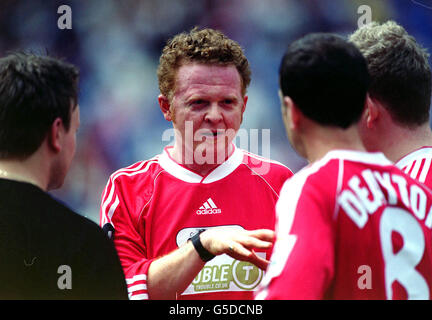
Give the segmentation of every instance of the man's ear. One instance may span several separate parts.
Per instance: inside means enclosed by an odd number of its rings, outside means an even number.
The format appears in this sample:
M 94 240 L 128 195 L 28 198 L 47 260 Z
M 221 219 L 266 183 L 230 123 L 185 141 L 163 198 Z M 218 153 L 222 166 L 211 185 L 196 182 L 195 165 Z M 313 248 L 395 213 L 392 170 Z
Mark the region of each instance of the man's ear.
M 376 100 L 371 98 L 369 95 L 367 95 L 365 104 L 366 104 L 364 114 L 365 119 L 367 128 L 370 129 L 374 127 L 375 123 L 379 117 L 381 104 Z
M 248 99 L 248 97 L 246 94 L 243 99 L 243 102 L 242 115 L 245 111 Z
M 302 117 L 303 116 L 301 112 L 290 97 L 289 96 L 285 96 L 284 98 L 283 96 L 283 107 L 285 108 L 285 112 L 284 117 L 286 117 L 286 122 L 289 127 L 291 130 L 299 128 Z
M 47 135 L 47 142 L 50 149 L 57 153 L 61 151 L 62 147 L 63 136 L 65 132 L 65 130 L 62 119 L 58 117 L 58 118 L 55 119 L 50 128 Z
M 168 98 L 161 94 L 158 96 L 158 100 L 160 108 L 163 114 L 165 119 L 168 121 L 172 121 L 173 119 L 171 111 L 171 104 Z
M 243 115 L 245 111 L 247 102 L 248 100 L 248 96 L 245 95 L 243 99 L 243 103 L 241 115 L 241 122 L 239 123 L 242 123 L 243 119 Z

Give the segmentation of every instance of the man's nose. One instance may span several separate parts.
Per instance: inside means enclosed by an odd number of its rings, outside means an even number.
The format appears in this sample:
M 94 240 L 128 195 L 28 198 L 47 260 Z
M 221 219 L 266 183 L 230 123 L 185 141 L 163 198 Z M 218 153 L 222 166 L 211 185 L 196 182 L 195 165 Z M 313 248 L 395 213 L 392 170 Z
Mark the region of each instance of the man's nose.
M 209 122 L 218 122 L 222 120 L 223 119 L 222 114 L 220 108 L 217 104 L 218 103 L 212 103 L 209 107 L 207 111 L 205 116 L 205 120 Z

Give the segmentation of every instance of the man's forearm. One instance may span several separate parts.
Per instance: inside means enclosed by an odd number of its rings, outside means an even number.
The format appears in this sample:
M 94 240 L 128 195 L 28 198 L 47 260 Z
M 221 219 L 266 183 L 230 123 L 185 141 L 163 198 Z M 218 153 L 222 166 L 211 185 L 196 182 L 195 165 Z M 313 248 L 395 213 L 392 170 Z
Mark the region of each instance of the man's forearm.
M 182 293 L 193 280 L 203 267 L 205 263 L 200 257 L 191 242 L 189 240 L 187 243 L 167 255 L 153 261 L 150 266 L 148 272 L 147 288 L 150 299 L 156 300 L 171 299 L 175 299 L 177 295 Z
M 147 288 L 150 299 L 175 299 L 177 294 L 181 294 L 193 280 L 206 263 L 201 258 L 191 241 L 187 241 L 184 245 L 167 255 L 153 261 L 149 267 L 147 281 Z M 247 230 L 242 231 L 227 229 L 222 227 L 207 230 L 200 235 L 200 241 L 203 249 L 207 250 L 210 254 L 215 256 L 223 254 L 227 254 L 235 259 L 243 261 L 249 261 L 264 270 L 268 266 L 268 261 L 256 255 L 253 250 L 254 248 L 263 249 L 269 249 L 274 241 L 274 233 L 272 230 L 262 229 L 247 231 Z

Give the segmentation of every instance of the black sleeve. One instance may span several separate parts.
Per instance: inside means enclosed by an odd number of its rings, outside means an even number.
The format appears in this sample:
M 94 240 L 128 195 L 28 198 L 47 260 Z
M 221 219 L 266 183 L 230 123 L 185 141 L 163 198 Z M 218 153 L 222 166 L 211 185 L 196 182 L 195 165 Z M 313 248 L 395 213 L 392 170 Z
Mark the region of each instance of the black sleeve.
M 90 226 L 89 230 L 85 233 L 85 240 L 80 253 L 76 258 L 77 271 L 73 271 L 73 278 L 72 282 L 75 287 L 70 291 L 75 291 L 74 295 L 77 295 L 77 299 L 117 300 L 128 300 L 127 288 L 123 271 L 116 251 L 112 242 L 98 225 L 95 224 Z

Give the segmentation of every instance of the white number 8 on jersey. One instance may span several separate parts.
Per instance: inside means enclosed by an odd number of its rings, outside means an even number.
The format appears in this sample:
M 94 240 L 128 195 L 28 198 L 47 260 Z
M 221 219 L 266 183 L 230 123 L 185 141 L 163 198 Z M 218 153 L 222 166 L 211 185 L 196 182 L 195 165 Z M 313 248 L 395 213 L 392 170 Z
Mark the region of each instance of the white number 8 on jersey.
M 393 207 L 389 207 L 384 210 L 380 221 L 380 238 L 385 266 L 385 282 L 387 299 L 392 299 L 393 294 L 392 285 L 396 280 L 407 291 L 408 299 L 413 299 L 417 300 L 424 299 L 429 299 L 429 288 L 425 279 L 415 268 L 421 260 L 424 254 L 425 246 L 425 241 L 422 229 L 417 220 L 408 212 L 402 209 Z M 394 253 L 392 241 L 392 231 L 399 233 L 403 239 L 403 246 L 398 252 Z

